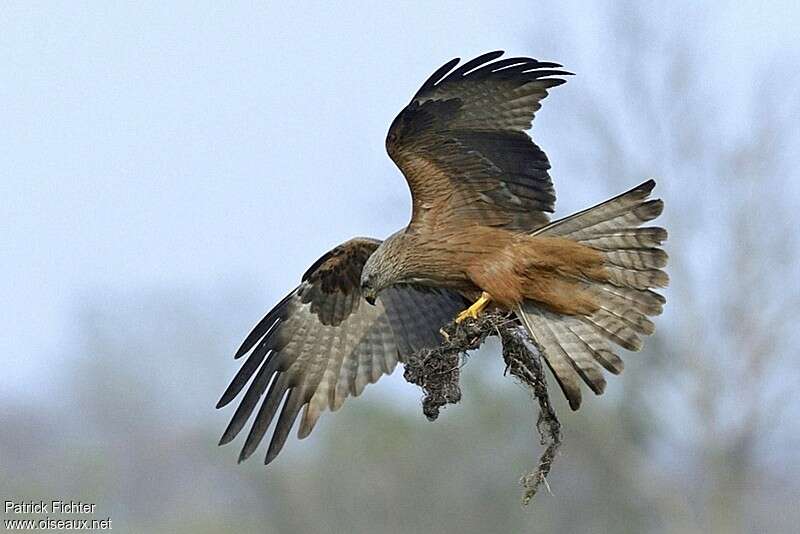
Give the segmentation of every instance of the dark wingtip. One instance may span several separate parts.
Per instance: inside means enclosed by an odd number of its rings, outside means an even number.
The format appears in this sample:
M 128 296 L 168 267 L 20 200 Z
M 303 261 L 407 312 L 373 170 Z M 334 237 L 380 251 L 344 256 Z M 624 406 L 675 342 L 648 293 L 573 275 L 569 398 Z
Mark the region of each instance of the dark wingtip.
M 251 330 L 234 355 L 234 359 L 239 359 L 246 354 L 260 341 L 277 319 L 272 313 L 288 300 L 284 298 L 282 302 L 280 303 L 262 318 L 256 326 Z
M 248 336 L 243 342 L 238 349 L 234 355 L 234 361 L 239 359 L 250 351 L 260 339 L 260 337 L 256 337 L 255 335 L 258 325 Z M 263 335 L 263 332 L 260 333 Z
M 663 213 L 664 207 L 664 203 L 662 199 L 652 199 L 641 204 L 637 209 L 637 214 L 645 221 L 649 221 L 658 217 Z M 648 191 L 647 195 L 649 195 Z
M 219 400 L 216 405 L 216 409 L 219 409 L 223 407 L 228 405 L 238 394 L 241 390 L 241 387 L 236 387 L 237 385 L 236 378 L 228 387 L 223 394 Z
M 497 49 L 492 51 L 486 52 L 477 56 L 468 62 L 476 61 L 480 61 L 481 63 L 485 63 L 493 60 L 505 54 L 504 50 Z
M 272 448 L 274 447 L 270 447 L 265 457 L 264 465 L 266 466 L 268 465 L 275 459 L 282 448 L 283 447 L 279 447 L 275 449 Z
M 482 54 L 466 62 L 461 65 L 447 76 L 446 81 L 450 81 L 456 79 L 466 76 L 473 70 L 494 60 L 503 55 L 505 51 L 499 50 L 494 51 Z
M 267 333 L 277 327 L 286 307 L 297 294 L 301 286 L 299 286 L 288 294 L 277 304 L 256 324 L 240 346 L 235 354 L 234 359 L 239 359 L 252 349 Z
M 216 408 L 219 409 L 223 407 L 228 405 L 238 394 L 242 387 L 235 387 L 238 385 L 235 378 L 234 381 L 228 386 L 216 405 Z
M 538 80 L 540 84 L 541 84 L 547 89 L 551 89 L 559 86 L 565 84 L 568 80 L 561 78 L 549 78 L 542 80 Z
M 601 380 L 597 381 L 593 381 L 589 382 L 589 386 L 596 395 L 602 395 L 606 389 L 607 383 L 605 379 L 601 375 Z
M 444 78 L 451 69 L 460 62 L 460 58 L 456 57 L 447 62 L 430 75 L 426 81 L 422 85 L 416 93 L 414 98 L 433 88 L 442 78 Z
M 222 446 L 227 444 L 230 443 L 233 439 L 235 434 L 231 436 L 227 430 L 226 431 L 221 437 L 218 443 L 218 446 Z
M 578 390 L 578 393 L 573 395 L 567 395 L 567 399 L 570 407 L 572 411 L 576 411 L 580 408 L 582 401 L 582 396 Z
M 248 459 L 251 456 L 255 449 L 255 447 L 249 448 L 246 443 L 246 445 L 245 446 L 240 453 L 239 457 L 238 458 L 237 463 L 241 463 Z

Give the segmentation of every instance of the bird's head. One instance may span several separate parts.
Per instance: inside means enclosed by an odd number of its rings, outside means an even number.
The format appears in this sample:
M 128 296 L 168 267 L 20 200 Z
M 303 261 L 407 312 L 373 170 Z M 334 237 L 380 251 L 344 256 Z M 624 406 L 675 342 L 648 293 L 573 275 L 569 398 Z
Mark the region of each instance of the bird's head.
M 374 276 L 364 276 L 362 272 L 361 283 L 361 293 L 364 298 L 369 304 L 374 305 L 377 298 L 378 292 L 376 280 Z
M 399 241 L 397 233 L 383 242 L 367 260 L 362 270 L 360 281 L 361 294 L 369 303 L 374 305 L 379 293 L 384 289 L 392 285 L 403 281 L 402 264 L 397 253 L 401 249 L 402 245 Z
M 391 285 L 392 281 L 388 279 L 383 268 L 385 262 L 379 254 L 380 248 L 378 248 L 368 259 L 363 268 L 360 281 L 361 294 L 369 304 L 374 305 L 379 293 L 385 288 Z

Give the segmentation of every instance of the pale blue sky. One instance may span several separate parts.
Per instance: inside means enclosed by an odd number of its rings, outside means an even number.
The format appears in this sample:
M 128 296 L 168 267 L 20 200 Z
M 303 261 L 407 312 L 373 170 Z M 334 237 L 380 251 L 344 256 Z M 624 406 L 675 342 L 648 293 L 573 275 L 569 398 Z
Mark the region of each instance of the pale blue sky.
M 384 135 L 390 121 L 431 71 L 453 56 L 469 57 L 494 48 L 561 62 L 579 75 L 546 102 L 533 134 L 550 155 L 558 188 L 560 162 L 569 154 L 548 150 L 548 140 L 558 136 L 559 113 L 568 113 L 582 86 L 612 74 L 593 71 L 591 54 L 574 52 L 574 40 L 585 40 L 601 50 L 609 36 L 582 2 L 493 2 L 468 6 L 463 3 L 306 3 L 289 11 L 283 4 L 117 3 L 4 3 L 0 13 L 0 295 L 4 302 L 0 331 L 3 377 L 0 394 L 37 394 L 46 390 L 74 339 L 74 312 L 85 295 L 125 295 L 161 288 L 179 288 L 202 295 L 253 286 L 259 313 L 295 284 L 301 272 L 327 248 L 356 234 L 382 237 L 406 223 L 410 205 L 405 183 L 383 151 Z M 708 53 L 709 83 L 717 83 L 734 102 L 751 91 L 737 83 L 736 72 L 751 71 L 778 53 L 797 68 L 800 6 L 787 2 L 723 2 L 679 13 L 690 27 L 698 19 L 714 22 L 696 30 Z M 579 208 L 591 192 L 575 201 L 562 198 L 559 212 Z M 247 324 L 232 339 L 246 333 Z

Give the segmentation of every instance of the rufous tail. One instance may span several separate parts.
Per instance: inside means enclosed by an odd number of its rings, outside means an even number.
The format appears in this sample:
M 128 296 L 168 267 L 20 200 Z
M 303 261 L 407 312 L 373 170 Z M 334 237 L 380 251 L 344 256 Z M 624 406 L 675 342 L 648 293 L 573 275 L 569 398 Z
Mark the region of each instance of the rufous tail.
M 664 203 L 659 199 L 647 200 L 656 183 L 650 180 L 625 193 L 593 207 L 554 222 L 536 231 L 534 235 L 564 237 L 594 248 L 603 255 L 607 276 L 605 281 L 585 280 L 587 287 L 599 309 L 587 315 L 566 315 L 553 312 L 531 300 L 524 301 L 515 312 L 541 352 L 573 409 L 577 410 L 581 402 L 580 380 L 584 381 L 596 394 L 602 393 L 606 384 L 602 369 L 618 375 L 624 364 L 615 351 L 615 344 L 633 352 L 643 348 L 640 336 L 654 333 L 654 324 L 648 317 L 661 314 L 665 298 L 651 289 L 668 285 L 668 275 L 662 270 L 667 264 L 667 255 L 661 246 L 668 236 L 664 228 L 641 226 L 661 215 Z

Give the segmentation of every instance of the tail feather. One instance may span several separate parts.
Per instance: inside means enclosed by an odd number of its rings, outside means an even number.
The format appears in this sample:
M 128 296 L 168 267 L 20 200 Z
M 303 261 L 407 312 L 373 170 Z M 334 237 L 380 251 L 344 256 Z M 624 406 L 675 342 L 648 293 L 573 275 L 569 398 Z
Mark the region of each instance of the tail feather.
M 654 287 L 667 287 L 669 280 L 668 275 L 663 271 L 658 269 L 638 270 L 617 267 L 609 262 L 605 267 L 609 276 L 608 279 L 612 284 L 622 287 L 626 287 L 641 290 L 645 290 Z M 608 257 L 606 254 L 606 260 L 608 263 Z
M 540 352 L 545 355 L 545 359 L 555 378 L 570 404 L 573 410 L 577 409 L 581 402 L 581 391 L 579 383 L 582 377 L 577 373 L 575 362 L 564 350 L 546 326 L 548 321 L 553 322 L 547 317 L 548 311 L 530 305 L 530 301 L 526 301 L 519 310 L 518 315 L 526 329 L 532 334 L 532 338 Z
M 582 233 L 599 233 L 639 226 L 644 222 L 656 218 L 663 209 L 663 202 L 659 200 L 645 201 L 655 186 L 655 180 L 649 180 L 637 187 L 600 204 L 551 223 L 537 230 L 533 235 L 544 234 L 579 238 Z
M 655 327 L 649 317 L 662 312 L 665 299 L 651 288 L 666 287 L 669 280 L 662 268 L 667 265 L 668 255 L 659 247 L 667 238 L 667 231 L 658 227 L 639 227 L 662 214 L 664 203 L 660 200 L 647 200 L 656 182 L 650 180 L 631 190 L 601 204 L 552 223 L 536 231 L 535 235 L 564 237 L 593 248 L 602 254 L 607 281 L 585 280 L 587 287 L 599 308 L 589 315 L 579 316 L 558 314 L 529 299 L 521 304 L 517 314 L 539 348 L 573 409 L 577 409 L 581 404 L 580 378 L 597 394 L 601 394 L 606 384 L 601 367 L 615 374 L 622 371 L 623 362 L 611 348 L 611 343 L 632 351 L 641 350 L 643 343 L 640 336 L 653 334 Z
M 587 351 L 591 353 L 598 362 L 607 370 L 613 374 L 618 374 L 622 372 L 624 365 L 620 357 L 610 350 L 608 343 L 605 338 L 598 333 L 596 329 L 574 317 L 565 317 L 563 322 L 567 327 L 585 346 Z
M 592 288 L 600 293 L 600 301 L 612 300 L 616 302 L 616 306 L 621 307 L 631 307 L 641 314 L 652 316 L 661 314 L 663 310 L 663 306 L 666 302 L 663 296 L 650 290 L 640 290 L 616 286 L 611 284 L 594 284 Z
M 650 335 L 654 333 L 655 329 L 654 323 L 646 316 L 626 307 L 621 307 L 614 303 L 610 302 L 602 302 L 600 305 L 602 310 L 613 317 L 614 321 L 621 321 L 634 330 L 637 334 Z
M 643 248 L 639 249 L 618 249 L 605 251 L 604 254 L 606 261 L 618 267 L 642 271 L 663 268 L 667 263 L 668 256 L 663 250 L 655 248 Z
M 562 322 L 558 321 L 548 321 L 547 326 L 563 350 L 565 357 L 573 361 L 575 369 L 580 376 L 596 394 L 600 394 L 604 391 L 606 384 L 601 368 L 594 356 L 593 351 Z
M 617 344 L 626 349 L 635 352 L 641 350 L 643 344 L 636 330 L 631 327 L 627 322 L 621 319 L 617 315 L 610 313 L 604 309 L 600 309 L 589 316 L 584 318 L 584 321 L 596 328 L 600 334 Z
M 574 231 L 564 232 L 564 228 L 554 228 L 553 235 L 557 235 L 568 236 L 578 241 L 596 234 L 611 231 L 618 228 L 633 227 L 639 226 L 643 223 L 657 218 L 663 212 L 663 202 L 660 200 L 652 200 L 639 205 L 627 212 L 618 214 L 612 218 L 594 223 L 580 228 Z M 572 226 L 568 224 L 568 228 Z
M 667 239 L 667 232 L 663 228 L 655 227 L 645 227 L 605 232 L 601 232 L 593 233 L 580 241 L 586 245 L 601 250 L 615 250 L 634 249 L 655 248 L 661 246 L 662 242 Z

